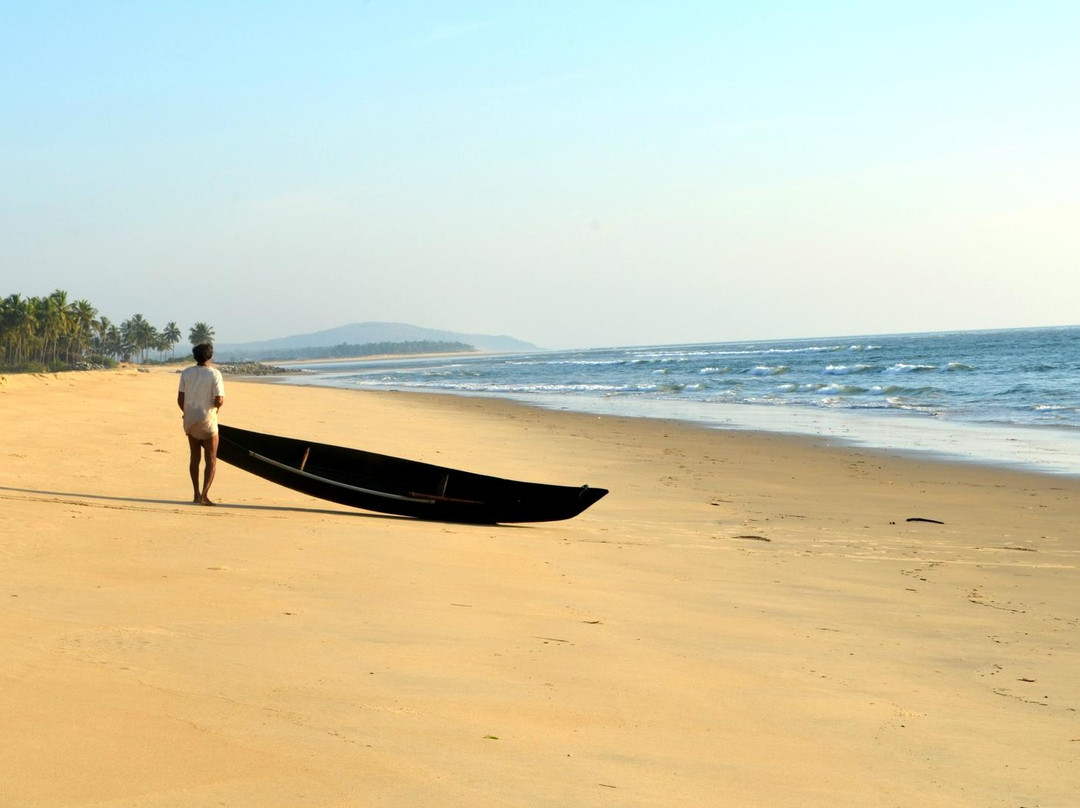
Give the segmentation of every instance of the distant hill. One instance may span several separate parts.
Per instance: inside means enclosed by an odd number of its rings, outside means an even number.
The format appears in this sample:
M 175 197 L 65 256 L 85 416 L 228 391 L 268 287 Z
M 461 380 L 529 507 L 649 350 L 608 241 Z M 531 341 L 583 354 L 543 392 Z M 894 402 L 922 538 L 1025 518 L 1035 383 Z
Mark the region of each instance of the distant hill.
M 464 343 L 484 352 L 520 352 L 541 350 L 538 346 L 504 335 L 469 334 L 431 329 L 400 323 L 365 322 L 346 325 L 321 331 L 248 343 L 215 343 L 215 359 L 220 361 L 281 358 L 278 354 L 294 355 L 295 350 L 335 346 L 343 343 L 360 345 L 372 343 L 443 342 Z

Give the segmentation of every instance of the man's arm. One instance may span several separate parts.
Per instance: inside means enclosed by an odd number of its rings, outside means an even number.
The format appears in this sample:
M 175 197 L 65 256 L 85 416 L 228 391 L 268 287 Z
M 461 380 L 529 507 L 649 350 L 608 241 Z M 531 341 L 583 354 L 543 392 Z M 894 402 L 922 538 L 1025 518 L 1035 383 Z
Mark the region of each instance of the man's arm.
M 177 398 L 177 403 L 180 408 L 183 412 L 185 400 L 185 396 L 184 392 L 179 392 Z
M 224 402 L 225 388 L 224 381 L 220 372 L 215 367 L 214 372 L 215 382 L 213 390 L 215 394 L 213 400 L 213 405 L 215 408 L 220 409 Z

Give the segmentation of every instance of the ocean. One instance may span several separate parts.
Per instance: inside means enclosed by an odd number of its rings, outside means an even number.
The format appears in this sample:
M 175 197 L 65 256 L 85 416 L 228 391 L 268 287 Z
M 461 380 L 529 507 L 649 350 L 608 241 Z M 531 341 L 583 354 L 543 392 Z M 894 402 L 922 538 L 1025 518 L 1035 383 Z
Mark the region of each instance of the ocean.
M 1069 475 L 1080 475 L 1080 327 L 1064 327 L 610 348 L 503 355 L 406 358 L 352 362 L 314 362 L 297 365 L 305 373 L 281 377 L 281 382 L 355 389 L 409 391 L 502 397 L 547 407 L 591 413 L 682 420 L 717 428 L 762 430 L 816 436 L 835 442 Z

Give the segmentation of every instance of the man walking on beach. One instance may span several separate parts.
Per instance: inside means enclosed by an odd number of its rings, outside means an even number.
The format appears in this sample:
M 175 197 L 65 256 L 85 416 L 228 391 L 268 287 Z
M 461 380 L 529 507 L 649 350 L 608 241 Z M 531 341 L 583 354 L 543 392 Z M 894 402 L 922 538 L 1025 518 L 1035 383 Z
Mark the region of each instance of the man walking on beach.
M 217 411 L 224 403 L 224 385 L 221 373 L 209 365 L 213 354 L 213 346 L 207 342 L 194 346 L 193 354 L 197 364 L 181 372 L 177 402 L 183 413 L 183 426 L 189 442 L 190 454 L 190 474 L 194 492 L 193 503 L 207 506 L 215 504 L 207 496 L 216 472 L 218 437 Z M 199 479 L 200 451 L 205 461 L 203 484 L 200 490 Z

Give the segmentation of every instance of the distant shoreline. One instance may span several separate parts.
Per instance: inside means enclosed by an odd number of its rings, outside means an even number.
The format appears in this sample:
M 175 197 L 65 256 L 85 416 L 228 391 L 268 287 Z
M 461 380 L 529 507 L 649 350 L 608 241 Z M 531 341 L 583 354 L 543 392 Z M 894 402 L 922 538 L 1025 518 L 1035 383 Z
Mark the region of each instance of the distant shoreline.
M 493 352 L 478 351 L 471 351 L 425 353 L 409 354 L 382 354 L 347 357 L 314 358 L 281 360 L 253 360 L 251 361 L 268 362 L 281 366 L 311 364 L 345 364 L 393 359 L 411 359 L 487 355 Z

